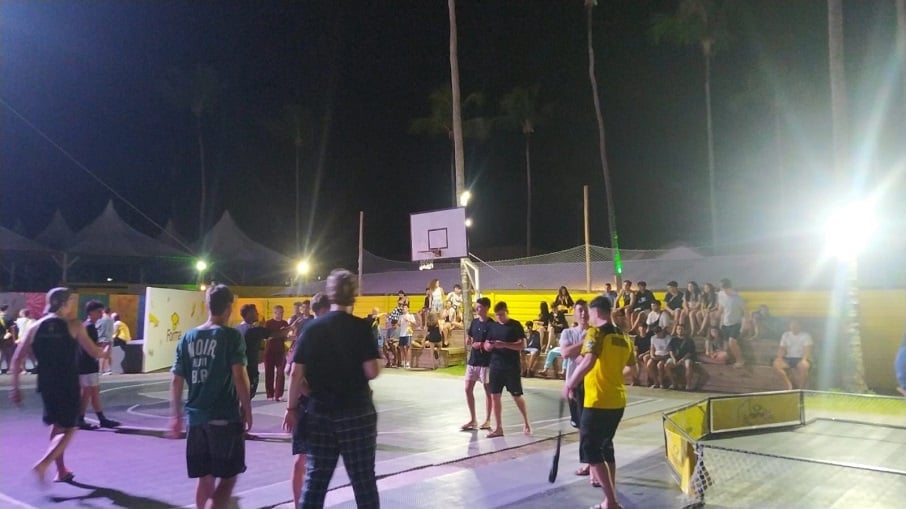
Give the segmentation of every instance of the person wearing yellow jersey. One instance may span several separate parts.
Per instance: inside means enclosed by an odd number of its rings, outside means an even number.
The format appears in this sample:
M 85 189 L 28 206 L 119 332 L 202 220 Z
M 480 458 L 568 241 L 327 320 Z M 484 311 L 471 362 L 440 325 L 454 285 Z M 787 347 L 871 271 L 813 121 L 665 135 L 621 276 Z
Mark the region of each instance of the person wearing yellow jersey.
M 575 388 L 584 383 L 584 401 L 580 421 L 580 460 L 592 469 L 595 477 L 601 484 L 606 498 L 599 507 L 603 509 L 621 508 L 616 498 L 615 477 L 615 461 L 613 439 L 626 405 L 626 391 L 623 381 L 623 369 L 635 363 L 636 358 L 631 339 L 610 321 L 612 305 L 609 298 L 598 296 L 589 303 L 589 316 L 592 327 L 587 331 L 577 366 L 564 385 L 563 396 L 567 399 L 573 399 Z
M 131 332 L 127 324 L 121 320 L 119 313 L 114 313 L 110 316 L 114 322 L 114 332 L 113 334 L 114 344 L 120 346 L 120 342 L 128 342 L 132 340 L 131 336 Z

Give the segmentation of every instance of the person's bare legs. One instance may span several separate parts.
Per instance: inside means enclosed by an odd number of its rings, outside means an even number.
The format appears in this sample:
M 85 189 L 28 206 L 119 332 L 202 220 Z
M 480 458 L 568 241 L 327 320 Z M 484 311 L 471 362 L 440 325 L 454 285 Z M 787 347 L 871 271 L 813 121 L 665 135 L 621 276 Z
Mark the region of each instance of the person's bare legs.
M 468 411 L 469 409 L 470 419 L 462 428 L 474 427 L 477 425 L 475 406 L 475 400 L 473 391 L 475 384 L 475 380 L 465 380 L 465 389 Z
M 694 386 L 695 364 L 691 359 L 684 360 L 685 368 L 685 390 L 693 390 Z
M 594 471 L 595 478 L 601 485 L 605 495 L 605 499 L 599 506 L 604 509 L 615 509 L 621 507 L 616 500 L 615 483 L 615 464 L 603 463 L 590 465 L 590 471 Z M 612 472 L 610 471 L 613 464 Z
M 789 365 L 783 360 L 779 358 L 775 358 L 773 364 L 774 369 L 778 372 L 781 378 L 787 387 L 788 391 L 793 389 L 793 384 L 788 374 Z
M 797 387 L 802 390 L 807 389 L 808 381 L 808 375 L 810 367 L 809 361 L 805 360 L 800 360 L 796 367 L 799 377 Z
M 81 389 L 80 405 L 79 408 L 81 417 L 85 416 L 89 402 L 92 398 L 91 387 L 86 387 L 82 386 Z
M 523 433 L 527 435 L 532 435 L 532 429 L 528 419 L 526 405 L 523 395 L 514 395 L 513 399 L 519 411 L 523 418 L 524 425 L 523 429 Z
M 237 480 L 236 476 L 233 477 L 219 480 L 212 494 L 210 504 L 206 507 L 209 509 L 227 509 L 229 505 L 230 499 Z
M 656 386 L 660 385 L 659 377 L 657 371 L 657 361 L 653 359 L 649 358 L 647 362 L 647 369 L 648 377 L 647 381 L 649 386 Z
M 216 487 L 216 480 L 213 476 L 210 475 L 204 476 L 197 479 L 196 492 L 196 509 L 205 509 L 209 507 L 208 503 L 212 497 Z
M 672 385 L 674 384 L 673 379 L 672 372 L 665 361 L 660 361 L 657 365 L 657 369 L 659 374 L 660 380 L 660 385 L 665 388 Z
M 486 405 L 486 418 L 484 422 L 479 428 L 490 428 L 491 419 L 492 411 L 492 396 L 488 384 L 484 382 L 483 387 L 485 395 Z
M 53 424 L 50 434 L 50 442 L 44 456 L 33 466 L 33 470 L 39 481 L 43 483 L 46 472 L 51 463 L 56 463 L 58 473 L 56 478 L 61 478 L 66 475 L 69 471 L 65 466 L 63 457 L 65 450 L 72 438 L 75 432 L 75 428 L 64 428 Z
M 494 421 L 495 427 L 488 435 L 488 437 L 503 436 L 502 422 L 501 399 L 501 393 L 492 393 L 491 395 L 493 416 L 494 416 Z
M 745 363 L 738 340 L 735 338 L 730 338 L 728 341 L 728 348 L 730 352 L 733 357 L 735 362 L 734 367 L 740 368 L 744 367 Z
M 295 458 L 293 465 L 292 475 L 291 479 L 293 496 L 293 508 L 298 508 L 302 489 L 304 482 L 306 463 L 306 454 L 298 454 Z

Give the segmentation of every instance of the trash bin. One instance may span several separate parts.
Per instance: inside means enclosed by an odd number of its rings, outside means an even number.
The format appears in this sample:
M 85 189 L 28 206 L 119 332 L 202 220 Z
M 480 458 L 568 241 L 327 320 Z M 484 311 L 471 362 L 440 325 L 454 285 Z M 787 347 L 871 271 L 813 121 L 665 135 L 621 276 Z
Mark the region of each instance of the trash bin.
M 143 340 L 132 340 L 119 347 L 113 347 L 112 353 L 114 370 L 120 373 L 131 374 L 142 373 L 143 365 Z

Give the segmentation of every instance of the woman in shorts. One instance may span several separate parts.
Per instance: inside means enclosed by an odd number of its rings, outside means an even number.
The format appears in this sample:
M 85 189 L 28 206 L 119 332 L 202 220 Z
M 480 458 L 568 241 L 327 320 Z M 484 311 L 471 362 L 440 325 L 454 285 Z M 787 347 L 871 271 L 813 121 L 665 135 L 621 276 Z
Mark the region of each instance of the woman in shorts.
M 697 359 L 699 362 L 713 364 L 726 364 L 728 360 L 729 355 L 727 351 L 727 344 L 725 338 L 723 338 L 719 327 L 710 327 L 708 333 L 708 335 L 705 341 L 705 353 Z
M 426 325 L 426 333 L 425 342 L 423 348 L 429 348 L 433 350 L 432 361 L 432 370 L 436 368 L 437 362 L 439 358 L 439 352 L 442 346 L 443 336 L 437 314 L 433 312 L 428 314 Z

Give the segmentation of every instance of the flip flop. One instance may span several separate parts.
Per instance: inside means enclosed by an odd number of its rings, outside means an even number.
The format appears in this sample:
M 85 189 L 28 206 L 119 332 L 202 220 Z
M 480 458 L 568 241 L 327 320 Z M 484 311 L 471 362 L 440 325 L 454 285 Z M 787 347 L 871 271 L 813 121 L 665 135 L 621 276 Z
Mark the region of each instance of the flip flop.
M 496 431 L 486 435 L 486 438 L 492 438 L 503 437 L 504 435 L 502 431 L 498 432 Z
M 68 483 L 74 480 L 74 473 L 70 471 L 66 473 L 63 477 L 59 477 L 55 479 L 54 478 L 54 482 L 59 483 Z
M 575 471 L 575 475 L 580 476 L 589 476 L 589 469 L 585 468 L 580 468 Z
M 477 426 L 474 424 L 466 424 L 462 426 L 461 427 L 461 431 L 473 431 L 477 429 Z
M 479 429 L 484 430 L 489 430 L 491 429 L 491 425 L 487 423 L 483 424 L 482 424 Z

